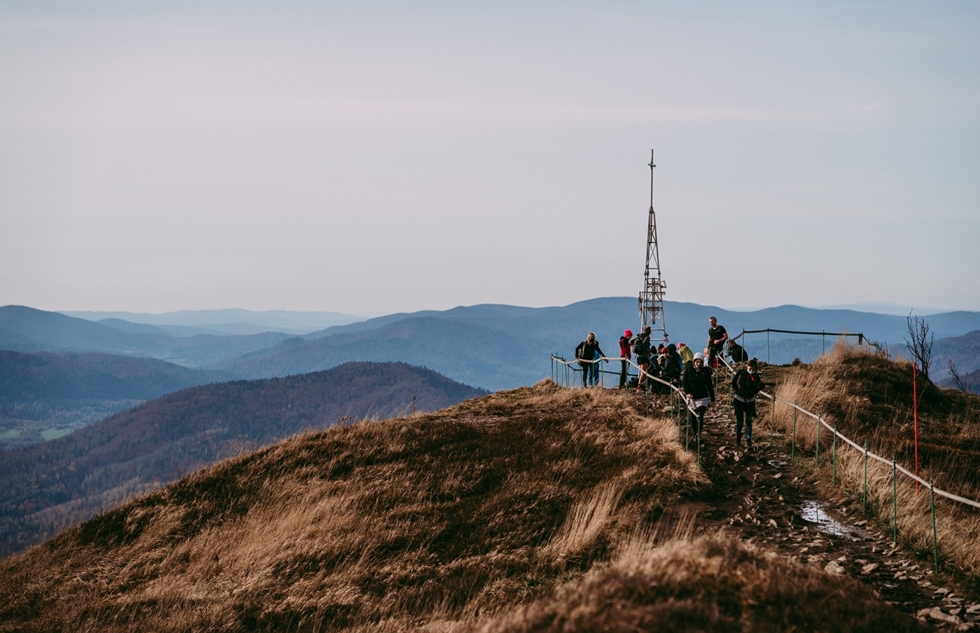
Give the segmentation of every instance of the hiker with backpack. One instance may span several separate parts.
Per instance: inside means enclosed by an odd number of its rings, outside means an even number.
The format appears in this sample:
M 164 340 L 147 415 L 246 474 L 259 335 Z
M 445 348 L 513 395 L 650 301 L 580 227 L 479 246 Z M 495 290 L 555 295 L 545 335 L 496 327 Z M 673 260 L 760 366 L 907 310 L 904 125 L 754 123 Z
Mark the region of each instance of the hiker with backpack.
M 651 326 L 645 326 L 640 334 L 635 337 L 632 342 L 632 346 L 633 352 L 636 358 L 636 362 L 640 369 L 637 386 L 637 394 L 642 391 L 644 379 L 650 363 L 651 348 L 650 347 L 650 335 L 652 330 Z
M 575 355 L 583 372 L 583 387 L 593 385 L 599 385 L 598 365 L 599 361 L 596 359 L 605 355 L 600 348 L 594 333 L 590 332 L 586 340 L 579 343 L 575 350 Z
M 619 388 L 624 390 L 627 386 L 627 382 L 629 362 L 631 358 L 631 349 L 630 345 L 632 336 L 632 331 L 627 329 L 619 340 L 620 354 L 622 366 L 620 375 Z
M 682 389 L 693 412 L 689 411 L 689 420 L 694 426 L 695 438 L 700 444 L 702 440 L 701 435 L 706 410 L 715 400 L 715 394 L 713 380 L 713 373 L 710 367 L 705 366 L 703 353 L 696 353 L 691 365 L 685 368 L 681 376 Z
M 752 421 L 756 414 L 755 403 L 755 397 L 765 386 L 758 372 L 758 360 L 753 358 L 747 362 L 747 366 L 738 370 L 732 380 L 731 386 L 733 391 L 733 403 L 736 421 L 736 446 L 741 446 L 743 425 L 744 421 L 746 443 L 748 449 L 752 449 Z

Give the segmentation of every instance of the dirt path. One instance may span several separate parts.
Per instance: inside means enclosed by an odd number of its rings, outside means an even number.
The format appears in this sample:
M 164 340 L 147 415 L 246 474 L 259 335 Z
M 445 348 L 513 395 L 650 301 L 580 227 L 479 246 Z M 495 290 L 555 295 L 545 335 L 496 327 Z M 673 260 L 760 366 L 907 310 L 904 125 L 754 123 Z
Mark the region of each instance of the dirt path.
M 763 424 L 757 424 L 755 446 L 751 451 L 735 446 L 734 422 L 723 403 L 709 410 L 705 427 L 702 454 L 704 469 L 714 483 L 714 489 L 697 515 L 695 531 L 704 532 L 726 529 L 746 540 L 775 551 L 791 559 L 834 573 L 847 574 L 870 586 L 886 601 L 938 631 L 980 631 L 980 606 L 957 596 L 948 579 L 892 545 L 891 534 L 884 535 L 869 527 L 861 517 L 849 517 L 846 510 L 828 507 L 819 498 L 811 482 L 793 472 L 789 455 L 783 453 L 775 441 L 770 449 L 768 430 Z

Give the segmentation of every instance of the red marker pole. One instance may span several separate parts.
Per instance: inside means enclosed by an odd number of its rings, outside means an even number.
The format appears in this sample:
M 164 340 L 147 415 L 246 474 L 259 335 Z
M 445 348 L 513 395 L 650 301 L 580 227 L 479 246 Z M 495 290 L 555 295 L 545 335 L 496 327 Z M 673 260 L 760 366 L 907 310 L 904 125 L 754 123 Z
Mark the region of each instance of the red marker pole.
M 919 461 L 918 438 L 918 427 L 917 422 L 918 416 L 917 393 L 917 366 L 915 362 L 912 363 L 913 381 L 913 398 L 914 432 L 915 467 L 916 476 L 919 477 Z M 919 488 L 919 483 L 918 480 L 916 483 L 917 493 Z

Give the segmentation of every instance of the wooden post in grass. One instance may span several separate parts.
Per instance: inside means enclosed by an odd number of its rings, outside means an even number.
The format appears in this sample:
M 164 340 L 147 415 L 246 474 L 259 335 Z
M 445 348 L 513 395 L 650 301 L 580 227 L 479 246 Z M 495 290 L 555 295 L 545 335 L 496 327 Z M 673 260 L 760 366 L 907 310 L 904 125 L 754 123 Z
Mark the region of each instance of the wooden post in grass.
M 817 419 L 816 439 L 815 454 L 815 467 L 819 469 L 819 459 L 820 437 L 820 429 L 822 425 L 821 417 L 818 414 Z
M 897 469 L 896 458 L 893 456 L 893 545 L 897 545 Z
M 868 453 L 868 443 L 865 439 L 864 446 L 864 482 L 863 501 L 863 505 L 866 512 L 867 509 L 867 475 Z
M 792 440 L 791 457 L 791 461 L 795 461 L 796 432 L 797 428 L 797 402 L 798 401 L 794 400 L 793 409 L 793 427 Z
M 930 481 L 931 505 L 932 515 L 933 539 L 934 547 L 934 558 L 935 572 L 938 573 L 939 571 L 938 546 L 937 537 L 936 517 L 935 506 L 934 481 L 931 478 Z
M 832 486 L 836 485 L 837 457 L 837 432 L 836 428 L 838 423 L 835 421 L 833 429 L 833 438 L 832 461 Z
M 771 412 L 770 431 L 769 446 L 771 449 L 773 443 L 774 423 L 775 410 L 776 402 L 775 389 L 773 389 L 773 395 L 771 403 Z
M 917 365 L 914 360 L 912 364 L 913 382 L 913 399 L 914 439 L 915 461 L 915 473 L 917 478 L 919 475 L 919 454 L 918 431 L 918 426 L 917 422 L 918 418 L 917 393 Z M 916 480 L 916 492 L 918 495 L 919 489 L 919 482 Z

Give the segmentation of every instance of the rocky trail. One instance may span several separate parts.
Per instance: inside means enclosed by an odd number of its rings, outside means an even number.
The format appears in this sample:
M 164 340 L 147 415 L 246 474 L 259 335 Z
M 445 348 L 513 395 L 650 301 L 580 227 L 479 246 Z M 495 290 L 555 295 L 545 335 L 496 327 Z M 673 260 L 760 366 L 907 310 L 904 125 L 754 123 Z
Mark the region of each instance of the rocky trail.
M 790 559 L 836 574 L 846 574 L 873 588 L 881 598 L 936 631 L 980 631 L 980 604 L 958 595 L 949 577 L 933 571 L 931 563 L 916 560 L 912 554 L 892 545 L 892 534 L 883 534 L 845 508 L 828 507 L 819 497 L 812 482 L 795 471 L 777 436 L 770 447 L 768 425 L 756 422 L 755 445 L 751 450 L 735 446 L 735 429 L 731 414 L 723 403 L 709 409 L 703 435 L 702 464 L 714 485 L 708 497 L 679 512 L 695 512 L 694 528 L 696 533 L 724 529 L 747 541 L 772 550 Z M 691 451 L 698 450 L 692 440 Z

